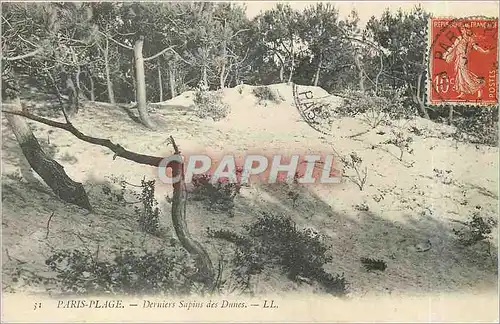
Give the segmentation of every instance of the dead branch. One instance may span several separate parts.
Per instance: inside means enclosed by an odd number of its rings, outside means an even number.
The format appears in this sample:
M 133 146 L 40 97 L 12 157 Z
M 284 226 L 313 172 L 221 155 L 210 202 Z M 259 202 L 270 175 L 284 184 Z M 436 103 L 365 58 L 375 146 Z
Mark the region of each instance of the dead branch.
M 147 61 L 152 60 L 160 56 L 166 52 L 170 50 L 174 50 L 172 49 L 176 46 L 171 46 L 166 48 L 154 55 L 143 59 L 143 61 Z
M 209 290 L 213 289 L 214 281 L 214 271 L 212 262 L 207 252 L 200 243 L 192 239 L 187 226 L 186 215 L 187 192 L 184 180 L 184 169 L 182 164 L 177 163 L 172 166 L 172 177 L 175 178 L 180 176 L 181 180 L 173 184 L 172 211 L 172 221 L 177 236 L 183 247 L 195 258 L 199 273 L 199 279 L 206 285 Z M 174 154 L 179 155 L 180 152 L 176 143 L 172 136 L 170 136 L 170 142 L 173 146 L 174 150 Z
M 163 157 L 158 157 L 140 154 L 127 150 L 120 145 L 114 143 L 107 139 L 98 138 L 86 135 L 81 132 L 72 125 L 69 121 L 65 123 L 57 122 L 52 120 L 37 116 L 28 112 L 10 111 L 2 109 L 2 112 L 15 115 L 21 116 L 40 123 L 53 127 L 65 130 L 71 133 L 76 137 L 81 140 L 88 143 L 105 147 L 109 149 L 115 153 L 115 157 L 120 157 L 141 164 L 158 167 Z
M 48 238 L 50 229 L 50 222 L 53 216 L 54 216 L 54 212 L 52 212 L 52 213 L 48 219 L 46 229 L 46 239 Z
M 125 44 L 123 44 L 114 39 L 110 36 L 100 31 L 98 32 L 108 39 L 120 46 L 127 49 L 132 50 L 133 50 L 133 47 L 129 46 Z
M 1 58 L 6 60 L 9 61 L 14 61 L 28 58 L 36 55 L 42 51 L 41 48 L 39 48 L 35 50 L 28 53 L 12 57 L 4 57 L 2 56 Z

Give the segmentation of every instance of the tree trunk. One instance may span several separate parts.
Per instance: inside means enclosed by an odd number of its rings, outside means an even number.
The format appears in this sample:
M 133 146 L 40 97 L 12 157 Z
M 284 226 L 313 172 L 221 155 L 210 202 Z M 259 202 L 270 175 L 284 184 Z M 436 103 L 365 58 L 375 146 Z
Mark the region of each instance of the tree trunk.
M 75 74 L 75 76 L 76 86 L 79 91 L 80 92 L 81 92 L 81 88 L 80 79 L 81 70 L 80 66 L 77 66 L 77 70 Z
M 66 85 L 65 83 L 66 90 L 67 94 L 68 92 L 69 102 L 69 107 L 68 112 L 67 110 L 68 115 L 74 115 L 78 113 L 79 99 L 79 92 L 75 86 L 70 73 L 66 74 Z
M 220 88 L 223 89 L 224 89 L 225 85 L 226 75 L 226 71 L 227 47 L 227 43 L 225 38 L 222 43 L 222 63 L 219 79 L 220 77 Z M 224 36 L 222 37 L 226 37 L 226 32 L 224 29 Z
M 144 61 L 142 52 L 143 48 L 144 38 L 142 35 L 135 43 L 134 50 L 135 63 L 136 77 L 136 88 L 137 106 L 139 113 L 140 118 L 143 125 L 154 130 L 155 126 L 150 119 L 148 113 L 147 108 L 146 91 L 146 87 L 144 65 Z
M 93 78 L 91 74 L 89 72 L 90 89 L 90 93 L 91 101 L 95 101 L 95 86 Z
M 320 72 L 322 65 L 322 56 L 320 53 L 320 58 L 316 72 L 314 82 L 314 86 L 318 86 L 319 80 Z
M 243 83 L 242 82 L 240 79 L 240 71 L 239 67 L 237 67 L 235 73 L 234 77 L 235 81 L 235 85 L 239 85 Z
M 109 57 L 109 41 L 107 37 L 106 39 L 106 44 L 105 48 L 103 52 L 105 65 L 105 69 L 107 86 L 109 102 L 112 104 L 116 104 L 113 88 L 113 86 L 110 74 Z
M 454 110 L 453 106 L 450 106 L 449 109 L 448 124 L 451 125 L 452 125 L 453 119 Z
M 418 106 L 422 114 L 426 119 L 430 119 L 430 118 L 427 112 L 424 102 L 416 94 L 412 94 L 413 100 Z
M 279 74 L 280 78 L 280 83 L 283 83 L 284 81 L 284 69 L 285 63 L 283 59 L 280 54 L 276 51 L 275 50 L 275 54 L 278 59 L 279 59 L 280 63 L 280 70 Z
M 365 92 L 365 88 L 364 84 L 365 80 L 365 75 L 364 70 L 359 59 L 359 57 L 357 53 L 355 53 L 354 57 L 354 61 L 356 66 L 358 70 L 359 82 L 359 88 L 361 92 Z
M 220 88 L 223 89 L 224 89 L 225 85 L 226 75 L 225 77 L 226 67 L 224 62 L 221 68 L 220 75 Z
M 204 62 L 202 69 L 202 80 L 203 84 L 207 89 L 208 87 L 208 82 L 207 67 L 205 63 Z
M 290 84 L 292 80 L 294 69 L 294 63 L 293 61 L 291 67 L 289 77 L 287 82 L 289 83 L 287 84 Z
M 137 90 L 136 92 L 137 87 L 136 76 L 135 68 L 135 64 L 133 64 L 134 66 L 132 70 L 133 70 L 132 84 L 133 86 L 134 92 L 133 90 L 134 96 L 134 100 L 136 104 L 137 102 Z
M 423 75 L 423 71 L 421 74 L 419 74 L 417 81 L 417 93 L 415 94 L 413 94 L 414 100 L 418 105 L 421 112 L 426 119 L 430 119 L 430 117 L 425 106 L 423 96 L 422 97 L 420 96 L 421 92 L 421 87 Z
M 23 153 L 31 167 L 53 191 L 56 195 L 64 201 L 78 206 L 91 211 L 92 209 L 86 192 L 82 184 L 74 181 L 65 173 L 64 167 L 54 160 L 49 157 L 42 149 L 38 141 L 33 134 L 28 124 L 24 118 L 11 114 L 4 114 L 20 146 Z M 9 106 L 11 111 L 22 111 L 21 104 L 18 94 L 18 81 L 13 78 L 11 84 L 7 85 L 3 81 L 3 86 L 11 89 L 10 95 L 4 97 L 4 102 L 5 106 Z
M 422 80 L 424 76 L 425 70 L 419 74 L 417 81 L 417 93 L 416 95 L 418 99 L 420 109 L 426 119 L 430 119 L 430 117 L 428 113 L 424 103 L 425 101 L 425 91 L 422 91 L 422 88 L 426 86 L 422 84 Z M 422 66 L 425 66 L 426 62 L 426 54 L 425 52 L 422 56 Z
M 295 63 L 293 43 L 293 41 L 292 40 L 291 51 L 291 59 L 290 57 L 291 62 L 291 66 L 288 80 L 288 84 L 290 84 L 292 82 L 293 72 L 294 74 Z
M 171 98 L 173 98 L 177 95 L 176 92 L 176 87 L 175 72 L 175 68 L 173 65 L 173 63 L 169 63 L 168 68 L 169 80 L 169 84 L 170 88 Z
M 81 67 L 79 66 L 77 67 L 77 71 L 75 74 L 76 88 L 78 96 L 77 95 L 78 100 L 88 101 L 88 99 L 85 94 L 82 90 L 80 78 L 81 74 Z
M 365 92 L 365 85 L 364 87 L 365 77 L 364 72 L 363 70 L 359 70 L 359 88 L 361 92 Z
M 161 68 L 160 63 L 161 63 L 160 59 L 158 59 L 158 63 L 157 67 L 158 71 L 158 75 L 159 91 L 159 102 L 163 102 L 163 92 L 162 77 Z
M 180 181 L 173 184 L 172 211 L 172 220 L 175 231 L 178 238 L 183 247 L 192 255 L 196 262 L 199 273 L 199 280 L 205 284 L 208 289 L 213 288 L 214 280 L 215 279 L 213 265 L 207 252 L 200 243 L 194 240 L 191 235 L 187 226 L 185 205 L 187 200 L 187 192 L 184 180 L 183 164 L 176 162 L 171 162 L 170 165 L 172 168 L 172 178 L 181 177 Z M 172 137 L 170 137 L 176 154 L 180 154 L 176 144 Z

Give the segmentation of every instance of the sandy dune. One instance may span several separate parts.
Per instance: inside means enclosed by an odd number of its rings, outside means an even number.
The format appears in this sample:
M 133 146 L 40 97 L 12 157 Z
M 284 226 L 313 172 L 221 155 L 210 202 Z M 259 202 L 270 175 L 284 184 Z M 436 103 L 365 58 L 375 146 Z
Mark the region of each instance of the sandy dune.
M 108 139 L 136 152 L 153 155 L 167 155 L 172 153 L 172 147 L 167 145 L 167 138 L 172 134 L 183 151 L 214 154 L 258 152 L 272 154 L 316 152 L 332 153 L 332 147 L 343 155 L 356 151 L 368 169 L 367 183 L 363 191 L 347 180 L 343 184 L 310 186 L 302 190 L 295 208 L 287 197 L 287 185 L 261 185 L 243 189 L 237 200 L 234 217 L 209 212 L 195 203 L 188 206 L 188 222 L 193 235 L 206 245 L 215 260 L 219 253 L 230 254 L 233 248 L 226 243 L 208 239 L 205 227 L 237 229 L 259 216 L 261 211 L 271 211 L 291 215 L 299 226 L 315 228 L 328 238 L 334 262 L 325 267 L 329 271 L 345 274 L 351 288 L 351 295 L 360 296 L 370 293 L 391 294 L 460 291 L 495 290 L 497 283 L 497 260 L 492 258 L 479 246 L 461 248 L 456 245 L 451 229 L 458 224 L 452 220 L 464 221 L 477 209 L 484 215 L 496 215 L 498 211 L 498 148 L 457 143 L 448 137 L 454 129 L 419 118 L 408 121 L 392 121 L 392 126 L 382 126 L 354 138 L 349 136 L 369 129 L 360 119 L 344 118 L 336 120 L 332 126 L 332 136 L 322 135 L 307 125 L 301 118 L 294 104 L 291 86 L 280 84 L 271 86 L 284 99 L 280 104 L 270 103 L 259 105 L 249 85 L 224 90 L 224 99 L 231 107 L 230 116 L 220 121 L 200 120 L 193 115 L 193 92 L 187 92 L 166 102 L 154 105 L 153 118 L 162 128 L 154 133 L 133 121 L 123 109 L 100 103 L 87 103 L 73 122 L 77 128 L 85 134 Z M 65 131 L 32 123 L 35 135 L 63 166 L 73 179 L 84 183 L 96 212 L 90 214 L 62 203 L 49 192 L 45 192 L 12 175 L 26 171 L 26 165 L 11 131 L 3 117 L 2 167 L 3 217 L 3 286 L 26 289 L 21 282 L 13 283 L 11 273 L 17 268 L 49 275 L 44 262 L 50 251 L 49 246 L 94 248 L 99 244 L 104 257 L 111 246 L 129 244 L 154 248 L 159 246 L 159 239 L 142 234 L 138 229 L 132 206 L 121 206 L 109 201 L 102 193 L 102 184 L 110 182 L 110 177 L 121 177 L 136 185 L 144 177 L 151 179 L 156 177 L 154 168 L 133 163 L 113 156 L 107 149 L 84 143 Z M 311 291 L 312 287 L 294 284 L 275 273 L 255 279 L 255 292 L 279 290 Z M 389 138 L 395 126 L 413 137 L 413 154 L 405 153 L 402 164 L 395 156 L 399 154 L 397 147 L 379 144 Z M 164 198 L 172 192 L 169 185 L 157 183 L 156 194 L 162 208 L 161 223 L 171 231 L 170 206 Z M 359 258 L 365 256 L 384 259 L 389 266 L 383 273 L 368 273 L 361 266 Z M 335 106 L 341 101 L 319 88 L 306 87 L 314 92 L 315 97 L 326 97 Z M 417 252 L 414 245 L 428 240 L 433 244 L 427 252 Z M 44 109 L 44 102 L 24 101 L 36 112 Z M 47 237 L 47 220 L 53 211 L 54 215 Z M 367 212 L 355 207 L 363 204 L 369 207 Z M 416 128 L 422 135 L 410 132 Z

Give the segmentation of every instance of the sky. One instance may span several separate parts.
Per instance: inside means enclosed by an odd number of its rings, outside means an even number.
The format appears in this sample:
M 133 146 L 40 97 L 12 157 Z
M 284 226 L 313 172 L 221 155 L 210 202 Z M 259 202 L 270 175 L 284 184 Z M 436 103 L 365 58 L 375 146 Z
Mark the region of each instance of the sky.
M 360 20 L 360 24 L 363 25 L 369 20 L 372 15 L 380 16 L 386 7 L 395 12 L 399 8 L 405 10 L 410 10 L 415 6 L 419 4 L 427 11 L 431 13 L 435 16 L 445 16 L 463 17 L 479 15 L 494 17 L 498 17 L 499 5 L 499 1 L 329 1 L 336 6 L 340 13 L 340 17 L 347 17 L 353 8 L 357 10 Z M 278 1 L 248 1 L 243 2 L 247 8 L 247 16 L 252 19 L 262 11 L 273 8 Z M 290 1 L 289 3 L 293 9 L 301 10 L 308 6 L 312 5 L 318 1 Z

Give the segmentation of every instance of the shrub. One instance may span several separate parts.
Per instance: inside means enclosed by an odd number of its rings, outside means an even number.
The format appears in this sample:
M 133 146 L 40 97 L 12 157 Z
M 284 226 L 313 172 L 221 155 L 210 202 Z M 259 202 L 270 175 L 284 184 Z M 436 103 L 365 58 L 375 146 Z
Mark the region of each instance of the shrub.
M 262 102 L 266 101 L 269 101 L 275 103 L 279 103 L 281 100 L 278 96 L 272 89 L 267 86 L 259 86 L 261 87 L 257 87 L 253 88 L 252 92 L 258 100 L 259 106 Z
M 346 155 L 342 155 L 335 153 L 340 160 L 343 166 L 342 176 L 346 178 L 353 183 L 357 185 L 360 191 L 363 191 L 364 186 L 367 180 L 368 170 L 366 166 L 364 168 L 362 167 L 363 161 L 361 157 L 355 152 L 351 152 L 348 156 Z M 350 174 L 346 174 L 346 170 L 355 171 Z
M 230 113 L 230 108 L 227 104 L 222 101 L 222 92 L 218 91 L 212 92 L 205 87 L 201 85 L 195 90 L 194 96 L 195 110 L 195 115 L 200 118 L 204 119 L 209 117 L 216 121 L 220 120 L 226 117 Z
M 363 266 L 367 271 L 371 271 L 375 270 L 380 271 L 384 271 L 387 267 L 387 265 L 385 261 L 378 259 L 376 259 L 363 257 L 359 259 L 363 265 Z
M 224 212 L 231 211 L 234 207 L 234 198 L 240 193 L 241 185 L 237 183 L 233 183 L 219 179 L 216 183 L 212 183 L 212 179 L 210 174 L 203 174 L 199 175 L 193 175 L 192 182 L 193 188 L 189 196 L 196 201 L 201 201 L 205 203 L 207 207 L 211 210 L 226 211 Z
M 498 146 L 498 107 L 491 107 L 487 108 L 474 108 L 475 110 L 471 113 L 454 118 L 453 125 L 457 128 L 453 135 L 454 139 L 465 142 L 475 144 L 479 144 L 491 146 Z
M 124 181 L 123 183 L 122 181 L 120 184 L 120 190 L 116 190 L 110 186 L 106 185 L 103 186 L 102 189 L 103 194 L 107 196 L 108 201 L 113 202 L 121 203 L 125 203 L 125 194 L 126 190 Z
M 410 136 L 404 136 L 404 132 L 392 130 L 393 136 L 393 137 L 383 142 L 383 144 L 391 144 L 397 147 L 400 151 L 398 158 L 401 162 L 402 161 L 404 153 L 404 152 L 408 152 L 409 154 L 413 154 L 413 149 L 410 147 L 413 142 L 413 138 Z
M 135 206 L 135 210 L 141 230 L 142 230 L 150 234 L 157 235 L 159 234 L 159 212 L 158 203 L 154 196 L 155 188 L 155 180 L 146 181 L 142 178 L 141 183 L 142 191 L 139 198 L 142 208 Z
M 465 246 L 469 246 L 481 241 L 493 238 L 491 236 L 492 230 L 497 224 L 497 220 L 491 217 L 486 217 L 484 218 L 480 216 L 479 212 L 475 211 L 468 221 L 464 223 L 465 227 L 464 229 L 456 230 L 458 229 L 453 229 L 454 234 L 457 236 L 459 243 Z
M 384 123 L 387 119 L 392 118 L 398 119 L 403 118 L 407 118 L 415 113 L 413 109 L 405 107 L 403 94 L 406 89 L 402 88 L 393 90 L 392 89 L 381 91 L 379 95 L 371 91 L 365 92 L 347 89 L 342 95 L 344 98 L 343 102 L 339 108 L 337 108 L 337 113 L 341 116 L 351 117 L 360 116 L 365 123 L 371 127 L 374 128 Z
M 323 269 L 324 264 L 331 262 L 332 257 L 327 254 L 329 247 L 324 244 L 320 236 L 311 234 L 309 229 L 298 229 L 295 224 L 289 217 L 272 215 L 264 213 L 257 221 L 244 227 L 245 233 L 241 235 L 226 231 L 209 231 L 209 236 L 233 242 L 237 247 L 233 261 L 234 267 L 232 274 L 241 286 L 248 287 L 251 276 L 262 272 L 265 267 L 279 266 L 291 280 L 298 281 L 301 277 L 316 280 L 325 290 L 334 295 L 345 295 L 347 288 L 347 284 L 343 275 L 332 275 Z
M 150 252 L 138 253 L 133 250 L 114 250 L 114 257 L 112 261 L 98 260 L 98 255 L 94 255 L 88 250 L 57 250 L 45 262 L 49 269 L 57 273 L 57 282 L 60 289 L 65 293 L 86 294 L 100 294 L 104 293 L 125 294 L 144 294 L 175 293 L 186 294 L 191 291 L 193 281 L 185 276 L 181 276 L 181 272 L 186 272 L 190 266 L 187 260 L 187 255 L 181 251 L 167 250 L 163 249 L 156 252 Z

